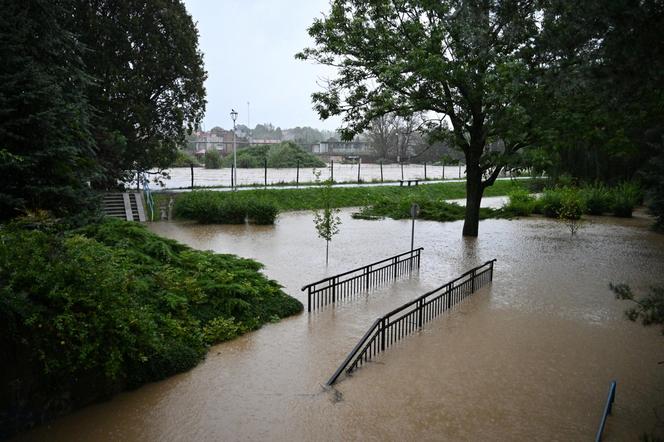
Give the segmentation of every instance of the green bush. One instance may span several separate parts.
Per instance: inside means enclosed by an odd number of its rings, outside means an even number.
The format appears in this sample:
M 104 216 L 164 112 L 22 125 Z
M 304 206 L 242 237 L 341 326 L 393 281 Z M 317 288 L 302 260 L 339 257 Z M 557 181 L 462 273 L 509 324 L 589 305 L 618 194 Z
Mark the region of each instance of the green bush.
M 580 220 L 586 209 L 585 202 L 581 193 L 578 189 L 566 187 L 558 190 L 560 197 L 560 204 L 557 215 L 559 219 L 568 220 Z
M 562 194 L 561 189 L 554 188 L 552 189 L 545 189 L 542 195 L 539 199 L 541 207 L 542 214 L 547 217 L 557 218 L 562 204 Z
M 239 224 L 243 224 L 247 218 L 257 224 L 274 224 L 279 211 L 275 203 L 257 194 L 244 191 L 240 193 L 205 191 L 197 191 L 182 195 L 176 200 L 174 208 L 175 214 L 178 218 L 192 219 L 202 223 Z
M 218 169 L 222 167 L 222 159 L 219 153 L 215 148 L 206 152 L 205 157 L 205 169 Z
M 642 198 L 642 192 L 638 185 L 628 182 L 624 182 L 612 189 L 613 198 L 612 211 L 616 217 L 631 217 L 634 208 Z
M 0 379 L 0 427 L 10 433 L 126 389 L 194 367 L 205 355 L 208 345 L 256 328 L 275 317 L 284 317 L 302 311 L 302 304 L 285 294 L 277 283 L 266 278 L 259 272 L 261 265 L 255 261 L 195 250 L 152 234 L 139 224 L 115 220 L 108 220 L 74 231 L 59 231 L 55 228 L 15 224 L 0 228 L 0 351 L 4 358 Z
M 191 165 L 198 166 L 200 165 L 198 159 L 189 153 L 182 150 L 178 150 L 176 154 L 175 160 L 171 163 L 170 167 L 188 167 Z
M 503 208 L 503 212 L 508 216 L 529 216 L 533 211 L 535 204 L 535 199 L 526 189 L 518 188 L 508 193 L 509 201 Z
M 275 168 L 297 167 L 298 161 L 301 168 L 321 167 L 325 167 L 325 163 L 310 153 L 305 151 L 293 142 L 283 142 L 278 144 L 251 146 L 237 150 L 237 166 L 243 168 L 259 168 L 264 167 L 266 159 L 268 167 Z M 229 168 L 233 163 L 233 159 L 231 155 L 223 159 L 222 164 Z
M 612 195 L 609 189 L 600 183 L 593 185 L 584 187 L 581 191 L 586 204 L 587 212 L 592 215 L 601 215 L 612 210 Z
M 247 209 L 247 215 L 248 219 L 256 224 L 265 225 L 274 224 L 279 211 L 276 205 L 270 201 L 258 200 L 250 200 Z

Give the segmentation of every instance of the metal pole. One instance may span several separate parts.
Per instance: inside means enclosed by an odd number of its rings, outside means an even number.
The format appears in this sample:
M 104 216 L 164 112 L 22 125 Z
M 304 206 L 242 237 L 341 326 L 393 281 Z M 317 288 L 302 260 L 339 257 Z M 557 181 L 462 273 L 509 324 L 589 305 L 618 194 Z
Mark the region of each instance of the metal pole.
M 267 186 L 267 158 L 265 158 L 264 161 L 264 184 L 266 188 Z
M 331 164 L 330 168 L 331 174 L 330 181 L 331 185 L 334 181 L 334 169 L 333 171 L 334 162 L 335 161 L 331 160 Z
M 442 164 L 442 180 L 446 179 L 445 178 L 445 163 L 443 159 Z
M 381 159 L 380 164 L 380 168 L 381 184 L 383 181 L 383 162 Z
M 361 161 L 361 156 L 358 160 L 358 173 L 357 182 L 360 183 L 361 181 L 360 177 Z
M 403 162 L 400 163 L 401 171 L 401 179 L 403 182 L 404 177 L 403 170 Z
M 459 161 L 458 171 L 459 179 L 461 179 L 461 164 Z
M 415 216 L 413 216 L 412 219 L 411 239 L 411 254 L 414 248 L 414 236 L 415 220 Z
M 235 190 L 237 186 L 236 164 L 236 131 L 235 120 L 233 123 L 233 181 L 234 185 L 233 189 Z
M 424 163 L 424 180 L 428 179 L 427 178 L 427 169 L 426 160 Z
M 191 182 L 191 188 L 193 191 L 194 185 L 194 168 L 193 163 L 190 163 Z
M 299 186 L 299 173 L 300 161 L 298 158 L 297 162 L 296 179 L 296 186 Z

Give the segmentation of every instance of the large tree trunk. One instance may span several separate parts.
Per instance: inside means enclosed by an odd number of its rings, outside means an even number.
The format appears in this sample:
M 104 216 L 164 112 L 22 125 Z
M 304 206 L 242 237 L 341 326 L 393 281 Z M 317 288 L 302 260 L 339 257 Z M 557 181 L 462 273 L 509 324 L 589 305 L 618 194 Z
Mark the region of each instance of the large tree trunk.
M 472 161 L 467 163 L 466 170 L 466 207 L 463 231 L 463 236 L 468 236 L 477 237 L 479 228 L 479 217 L 480 205 L 483 193 L 482 177 L 482 173 L 478 164 L 472 164 Z

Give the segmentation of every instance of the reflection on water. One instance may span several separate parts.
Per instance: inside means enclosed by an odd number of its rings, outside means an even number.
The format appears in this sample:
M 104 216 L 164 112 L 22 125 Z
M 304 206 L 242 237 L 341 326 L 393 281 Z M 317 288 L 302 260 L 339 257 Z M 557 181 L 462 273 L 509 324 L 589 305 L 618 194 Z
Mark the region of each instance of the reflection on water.
M 461 223 L 417 222 L 415 246 L 424 245 L 421 270 L 417 274 L 343 304 L 294 317 L 212 348 L 205 362 L 189 372 L 120 395 L 109 402 L 93 406 L 22 436 L 30 440 L 429 440 L 589 440 L 595 434 L 610 380 L 618 380 L 617 399 L 606 430 L 606 440 L 632 440 L 655 425 L 653 408 L 663 402 L 664 376 L 657 362 L 664 359 L 664 346 L 659 332 L 624 320 L 625 303 L 616 301 L 608 288 L 609 281 L 630 283 L 637 291 L 663 279 L 664 238 L 648 231 L 641 220 L 618 221 L 597 218 L 572 239 L 564 226 L 545 219 L 483 221 L 478 239 L 461 238 Z M 186 223 L 157 223 L 151 230 L 199 248 L 254 258 L 266 264 L 265 273 L 280 282 L 290 294 L 306 301 L 300 289 L 306 283 L 404 251 L 410 246 L 410 222 L 389 220 L 377 222 L 354 220 L 344 210 L 341 232 L 331 243 L 329 269 L 325 269 L 324 242 L 316 237 L 310 213 L 281 214 L 277 226 L 204 226 Z M 322 385 L 375 318 L 389 310 L 483 262 L 497 257 L 494 283 L 482 289 L 450 313 L 430 322 L 421 332 L 406 339 L 326 392 Z

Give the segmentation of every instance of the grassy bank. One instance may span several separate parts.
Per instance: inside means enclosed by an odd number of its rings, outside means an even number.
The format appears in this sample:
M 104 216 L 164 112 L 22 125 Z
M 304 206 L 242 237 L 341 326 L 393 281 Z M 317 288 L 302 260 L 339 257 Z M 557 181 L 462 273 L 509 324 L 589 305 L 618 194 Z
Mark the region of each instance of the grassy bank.
M 465 198 L 465 182 L 450 182 L 409 187 L 389 186 L 363 187 L 332 187 L 330 194 L 332 207 L 373 207 L 386 209 L 379 212 L 362 211 L 368 215 L 399 217 L 403 207 L 409 207 L 412 202 L 420 204 L 425 214 L 430 214 L 434 220 L 448 221 L 449 210 L 438 219 L 433 214 L 440 211 L 432 206 L 442 207 L 442 200 L 461 198 Z M 302 189 L 262 189 L 238 191 L 232 194 L 228 192 L 198 191 L 176 195 L 175 211 L 176 217 L 198 220 L 202 222 L 212 222 L 207 214 L 230 200 L 248 206 L 257 201 L 276 208 L 280 211 L 311 210 L 323 208 L 324 202 L 320 188 L 306 188 Z M 525 185 L 528 181 L 513 182 L 509 180 L 501 180 L 485 190 L 485 196 L 501 196 Z M 450 209 L 455 211 L 454 220 L 463 218 L 463 207 L 459 218 L 459 209 Z M 486 217 L 491 211 L 482 211 Z M 165 194 L 158 198 L 168 198 Z M 385 210 L 392 206 L 395 210 Z
M 325 167 L 325 163 L 315 156 L 310 153 L 305 151 L 293 142 L 284 142 L 272 145 L 261 145 L 251 146 L 237 150 L 237 168 L 260 168 L 265 166 L 267 160 L 267 167 L 274 168 L 284 168 L 295 167 L 299 164 L 301 168 L 321 167 Z M 228 155 L 221 160 L 221 167 L 231 167 L 233 164 L 233 155 Z
M 253 260 L 195 250 L 171 240 L 160 238 L 136 223 L 109 220 L 75 230 L 64 230 L 49 222 L 0 226 L 0 353 L 4 357 L 0 373 L 0 438 L 118 392 L 192 368 L 204 357 L 209 346 L 257 328 L 263 324 L 302 311 L 301 303 L 283 292 L 277 283 L 268 279 L 259 272 L 261 265 Z

